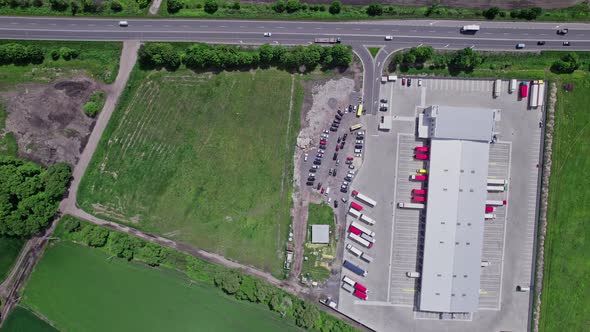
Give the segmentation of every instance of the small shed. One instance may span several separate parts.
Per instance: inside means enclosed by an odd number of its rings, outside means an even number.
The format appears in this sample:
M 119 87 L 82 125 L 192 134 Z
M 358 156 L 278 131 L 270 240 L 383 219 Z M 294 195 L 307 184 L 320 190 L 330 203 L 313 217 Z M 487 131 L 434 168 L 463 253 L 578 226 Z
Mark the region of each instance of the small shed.
M 312 225 L 312 241 L 310 241 L 314 244 L 329 244 L 329 231 L 330 233 L 329 225 Z

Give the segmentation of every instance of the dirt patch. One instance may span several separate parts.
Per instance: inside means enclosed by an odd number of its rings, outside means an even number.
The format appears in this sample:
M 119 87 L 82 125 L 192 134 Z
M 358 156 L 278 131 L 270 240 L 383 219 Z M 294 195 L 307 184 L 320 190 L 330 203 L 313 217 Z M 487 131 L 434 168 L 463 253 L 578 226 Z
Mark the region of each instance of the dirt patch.
M 91 93 L 104 87 L 89 79 L 82 77 L 74 79 L 61 81 L 47 85 L 23 85 L 14 90 L 3 92 L 0 96 L 5 104 L 8 115 L 6 122 L 6 130 L 15 134 L 17 140 L 19 156 L 48 166 L 60 162 L 66 162 L 71 165 L 75 165 L 87 141 L 94 123 L 94 119 L 87 117 L 82 110 L 84 104 L 88 99 Z
M 573 6 L 580 2 L 579 0 L 473 0 L 469 1 L 463 0 L 439 0 L 438 2 L 443 6 L 457 8 L 485 9 L 496 6 L 502 9 L 516 9 L 537 7 L 541 7 L 545 9 L 554 9 L 565 8 Z M 431 6 L 436 0 L 346 0 L 342 0 L 343 5 L 367 5 L 376 2 L 386 5 L 417 6 Z M 331 4 L 332 0 L 307 0 L 304 2 L 311 4 Z M 267 4 L 276 2 L 274 0 L 258 0 L 248 1 L 244 1 L 244 3 L 263 3 Z
M 118 213 L 111 208 L 107 206 L 101 204 L 95 203 L 97 204 L 91 204 L 95 215 L 102 215 L 106 217 L 120 222 L 138 224 L 141 220 L 141 216 L 137 215 L 130 218 L 126 218 L 123 214 Z

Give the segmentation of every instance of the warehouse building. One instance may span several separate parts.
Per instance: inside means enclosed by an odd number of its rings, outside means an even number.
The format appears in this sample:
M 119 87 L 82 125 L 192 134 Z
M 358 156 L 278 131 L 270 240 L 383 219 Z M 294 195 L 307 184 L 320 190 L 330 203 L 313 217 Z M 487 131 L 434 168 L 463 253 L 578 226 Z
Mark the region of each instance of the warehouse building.
M 419 309 L 423 311 L 453 313 L 478 311 L 485 207 L 490 144 L 493 140 L 496 120 L 500 113 L 493 109 L 440 106 L 434 105 L 429 107 L 419 116 L 418 131 L 419 137 L 430 139 L 430 153 L 424 253 L 421 280 L 421 288 Z

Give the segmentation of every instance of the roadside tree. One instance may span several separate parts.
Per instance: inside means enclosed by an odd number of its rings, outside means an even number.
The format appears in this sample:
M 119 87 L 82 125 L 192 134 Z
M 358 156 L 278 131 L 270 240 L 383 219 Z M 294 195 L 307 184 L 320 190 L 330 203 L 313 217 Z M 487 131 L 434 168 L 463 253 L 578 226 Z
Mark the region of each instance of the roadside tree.
M 337 0 L 332 2 L 329 8 L 329 12 L 334 15 L 338 14 L 340 13 L 342 8 L 342 3 L 339 1 Z

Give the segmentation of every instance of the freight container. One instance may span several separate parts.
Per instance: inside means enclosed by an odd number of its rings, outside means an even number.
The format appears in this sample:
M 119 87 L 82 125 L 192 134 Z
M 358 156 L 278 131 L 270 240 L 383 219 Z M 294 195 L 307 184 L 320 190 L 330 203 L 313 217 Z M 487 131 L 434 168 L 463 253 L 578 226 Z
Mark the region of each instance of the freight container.
M 355 291 L 354 287 L 346 283 L 342 283 L 342 288 L 346 290 L 347 291 L 353 293 L 351 292 Z
M 344 276 L 342 280 L 343 282 L 348 284 L 354 287 L 356 283 L 356 282 L 347 276 Z
M 358 211 L 362 211 L 363 210 L 363 206 L 361 206 L 361 205 L 354 202 L 351 202 L 350 207 Z
M 368 248 L 371 248 L 373 245 L 373 243 L 368 241 L 364 239 L 360 236 L 356 234 L 352 233 L 349 233 L 349 238 L 364 246 Z
M 354 273 L 360 276 L 364 276 L 363 277 L 367 275 L 367 271 L 366 271 L 360 267 L 354 264 L 349 261 L 345 260 L 343 264 L 344 268 L 345 267 Z
M 369 217 L 364 214 L 362 214 L 360 218 L 360 220 L 370 225 L 374 225 L 375 224 L 375 220 L 373 220 L 373 219 Z
M 361 213 L 351 207 L 348 212 L 348 214 L 352 216 L 356 219 L 360 217 L 361 215 Z
M 350 251 L 352 253 L 358 257 L 359 257 L 364 254 L 363 253 L 360 249 L 359 249 L 350 244 L 347 244 L 346 249 Z
M 402 208 L 415 209 L 424 209 L 425 205 L 421 203 L 407 203 L 399 202 L 398 205 L 398 207 Z
M 366 262 L 371 263 L 373 261 L 373 257 L 368 255 L 367 254 L 363 252 L 361 256 L 361 259 L 365 260 Z
M 363 300 L 367 300 L 367 294 L 357 290 L 355 290 L 353 294 L 357 297 Z
M 362 194 L 355 190 L 352 191 L 352 196 L 356 198 L 358 200 L 372 207 L 376 206 L 377 202 L 367 196 Z
M 354 227 L 360 230 L 360 231 L 373 237 L 375 234 L 374 232 L 368 229 L 362 225 L 357 222 L 353 221 L 351 224 L 351 227 Z

